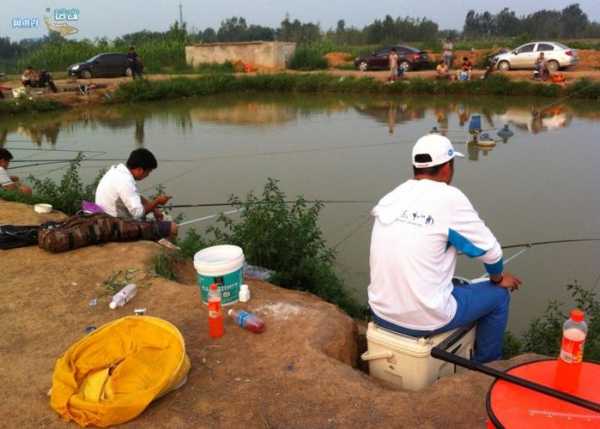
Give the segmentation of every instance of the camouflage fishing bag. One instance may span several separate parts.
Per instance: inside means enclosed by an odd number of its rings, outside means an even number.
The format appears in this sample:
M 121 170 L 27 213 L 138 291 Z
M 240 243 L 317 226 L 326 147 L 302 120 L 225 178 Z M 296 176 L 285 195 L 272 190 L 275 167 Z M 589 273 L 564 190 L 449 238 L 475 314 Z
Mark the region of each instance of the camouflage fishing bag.
M 80 214 L 72 216 L 62 223 L 46 225 L 42 225 L 38 233 L 38 246 L 48 251 L 55 253 L 63 252 L 91 245 L 115 241 L 156 240 L 160 239 L 158 227 L 155 223 L 142 221 L 121 219 L 102 213 L 96 214 Z

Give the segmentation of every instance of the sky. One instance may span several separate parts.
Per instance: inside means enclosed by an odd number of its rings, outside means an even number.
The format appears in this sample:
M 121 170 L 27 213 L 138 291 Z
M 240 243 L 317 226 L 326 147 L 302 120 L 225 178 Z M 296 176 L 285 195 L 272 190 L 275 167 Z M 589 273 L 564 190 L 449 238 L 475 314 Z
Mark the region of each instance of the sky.
M 426 17 L 438 23 L 441 29 L 461 29 L 467 12 L 471 9 L 496 13 L 507 6 L 519 15 L 527 14 L 540 9 L 561 9 L 578 0 L 447 0 L 379 0 L 375 1 L 355 0 L 214 0 L 210 2 L 202 0 L 181 0 L 184 18 L 190 29 L 218 28 L 222 20 L 234 16 L 244 16 L 248 23 L 277 27 L 287 13 L 293 19 L 320 23 L 323 30 L 334 27 L 339 19 L 344 19 L 347 26 L 363 27 L 377 18 L 382 18 L 387 14 L 394 16 Z M 0 37 L 9 37 L 13 40 L 40 37 L 47 33 L 43 20 L 47 7 L 52 11 L 59 8 L 77 8 L 80 12 L 79 20 L 70 22 L 80 32 L 70 38 L 88 38 L 107 37 L 111 39 L 124 34 L 141 30 L 164 31 L 179 15 L 179 0 L 27 0 L 2 0 L 2 13 L 0 19 Z M 591 20 L 600 21 L 600 0 L 579 0 L 580 6 Z M 39 18 L 39 28 L 13 28 L 13 18 Z

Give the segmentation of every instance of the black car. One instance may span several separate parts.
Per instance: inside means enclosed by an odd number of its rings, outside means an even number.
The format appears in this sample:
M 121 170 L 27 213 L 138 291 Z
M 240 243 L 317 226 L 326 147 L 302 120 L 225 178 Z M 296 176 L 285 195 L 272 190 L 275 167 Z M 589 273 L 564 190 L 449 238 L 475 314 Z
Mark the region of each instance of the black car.
M 407 46 L 391 46 L 383 48 L 368 55 L 357 57 L 354 61 L 355 67 L 361 71 L 389 69 L 389 54 L 392 48 L 395 48 L 399 57 L 399 65 L 403 67 L 405 71 L 426 68 L 431 64 L 427 53 L 418 49 Z
M 84 62 L 72 65 L 68 69 L 69 76 L 73 76 L 80 78 L 88 79 L 94 77 L 110 77 L 131 76 L 132 72 L 131 67 L 126 54 L 118 53 L 103 53 L 95 56 Z

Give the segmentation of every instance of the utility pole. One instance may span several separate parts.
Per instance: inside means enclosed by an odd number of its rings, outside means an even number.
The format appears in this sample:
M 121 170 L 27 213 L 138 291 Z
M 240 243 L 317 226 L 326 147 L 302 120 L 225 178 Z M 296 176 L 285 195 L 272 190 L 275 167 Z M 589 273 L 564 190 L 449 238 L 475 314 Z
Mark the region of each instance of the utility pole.
M 182 4 L 180 1 L 179 6 L 179 22 L 181 29 L 183 26 L 183 15 L 182 8 Z

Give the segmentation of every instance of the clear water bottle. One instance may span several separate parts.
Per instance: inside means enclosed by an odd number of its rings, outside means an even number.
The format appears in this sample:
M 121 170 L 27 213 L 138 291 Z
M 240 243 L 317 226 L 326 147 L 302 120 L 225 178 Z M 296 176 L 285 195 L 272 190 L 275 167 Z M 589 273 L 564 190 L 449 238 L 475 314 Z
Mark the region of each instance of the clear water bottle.
M 578 364 L 582 363 L 584 346 L 588 328 L 584 318 L 584 312 L 578 309 L 573 309 L 570 314 L 570 318 L 563 324 L 563 335 L 559 359 L 570 364 Z
M 234 320 L 236 324 L 245 329 L 254 333 L 262 333 L 265 329 L 265 325 L 264 321 L 252 313 L 241 310 L 230 309 L 227 314 Z
M 209 332 L 210 338 L 219 338 L 223 336 L 224 329 L 223 325 L 223 316 L 221 304 L 221 294 L 217 284 L 213 283 L 210 287 L 208 293 L 208 312 Z
M 108 306 L 112 309 L 123 306 L 128 302 L 135 296 L 137 292 L 137 288 L 136 284 L 131 283 L 124 287 L 112 297 L 112 300 Z

